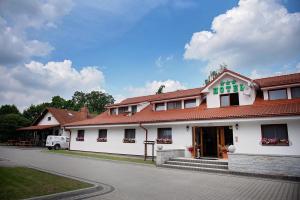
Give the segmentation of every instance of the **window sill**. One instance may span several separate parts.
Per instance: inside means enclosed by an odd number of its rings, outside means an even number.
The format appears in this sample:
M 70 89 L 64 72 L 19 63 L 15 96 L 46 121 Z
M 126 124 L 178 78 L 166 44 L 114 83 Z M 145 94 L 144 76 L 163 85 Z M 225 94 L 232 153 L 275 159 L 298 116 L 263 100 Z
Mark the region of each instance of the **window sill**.
M 263 146 L 291 146 L 288 144 L 260 144 Z
M 84 139 L 78 138 L 76 138 L 76 141 L 84 141 Z

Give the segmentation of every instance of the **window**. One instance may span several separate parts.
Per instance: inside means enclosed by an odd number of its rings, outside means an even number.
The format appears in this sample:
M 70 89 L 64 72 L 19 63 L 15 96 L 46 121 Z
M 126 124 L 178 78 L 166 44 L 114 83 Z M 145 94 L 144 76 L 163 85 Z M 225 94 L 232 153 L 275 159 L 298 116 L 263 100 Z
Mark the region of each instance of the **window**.
M 294 98 L 300 98 L 300 87 L 292 87 L 291 90 L 291 97 Z
M 184 103 L 184 108 L 191 108 L 196 107 L 196 99 L 191 99 L 189 100 L 185 100 Z
M 155 109 L 156 111 L 160 111 L 165 109 L 165 104 L 163 103 L 156 103 L 155 105 Z
M 51 117 L 48 117 L 48 121 L 51 121 Z
M 97 142 L 107 142 L 107 129 L 99 129 L 98 134 Z
M 182 108 L 181 101 L 173 101 L 171 102 L 167 102 L 167 110 L 177 109 L 181 109 Z
M 157 129 L 158 131 L 157 140 L 157 144 L 171 144 L 172 142 L 172 128 L 159 128 Z
M 119 107 L 119 111 L 118 114 L 122 114 L 123 113 L 128 112 L 128 106 L 124 107 Z
M 116 115 L 117 113 L 117 108 L 111 108 L 110 111 L 111 116 L 112 115 Z
M 289 145 L 288 134 L 287 125 L 285 124 L 274 124 L 270 125 L 261 125 L 262 135 L 262 142 L 261 140 L 262 145 Z
M 285 99 L 287 99 L 287 89 L 278 89 L 276 90 L 269 90 L 268 92 L 269 100 Z
M 228 94 L 220 95 L 220 103 L 221 107 L 231 106 L 235 105 L 239 105 L 239 98 L 238 93 L 230 93 L 232 94 Z
M 76 141 L 84 141 L 84 130 L 78 130 L 77 135 Z
M 126 143 L 135 143 L 135 129 L 125 129 L 125 132 L 123 142 Z
M 136 113 L 137 111 L 137 107 L 138 106 L 135 105 L 131 106 L 131 111 L 132 113 Z

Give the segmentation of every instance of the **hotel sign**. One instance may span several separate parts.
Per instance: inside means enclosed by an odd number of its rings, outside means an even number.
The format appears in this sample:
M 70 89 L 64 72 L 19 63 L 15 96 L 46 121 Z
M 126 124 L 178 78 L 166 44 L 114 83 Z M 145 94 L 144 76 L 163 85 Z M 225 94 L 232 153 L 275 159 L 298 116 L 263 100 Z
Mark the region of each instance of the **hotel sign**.
M 222 80 L 220 83 L 220 85 L 213 88 L 213 94 L 216 95 L 220 93 L 221 94 L 222 94 L 226 91 L 228 93 L 232 93 L 230 92 L 236 93 L 240 91 L 244 91 L 245 87 L 244 84 L 237 84 L 236 80 L 225 80 L 227 81 Z

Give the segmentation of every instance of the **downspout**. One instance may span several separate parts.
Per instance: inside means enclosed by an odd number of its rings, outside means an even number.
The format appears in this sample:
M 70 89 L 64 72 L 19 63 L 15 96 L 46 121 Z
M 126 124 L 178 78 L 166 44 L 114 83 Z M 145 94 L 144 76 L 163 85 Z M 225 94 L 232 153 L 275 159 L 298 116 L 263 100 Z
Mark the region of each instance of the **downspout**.
M 140 123 L 139 122 L 139 127 L 140 127 L 144 130 L 145 130 L 146 135 L 145 136 L 145 141 L 148 141 L 148 129 L 147 129 Z
M 141 123 L 139 123 L 139 127 L 143 129 L 143 131 L 144 129 L 146 134 L 145 135 L 145 142 L 147 142 L 143 145 L 145 145 L 144 150 L 144 160 L 148 159 L 147 158 L 147 148 L 148 134 L 148 128 L 147 130 L 144 126 L 143 127 Z
M 68 129 L 69 133 L 70 133 L 69 142 L 69 149 L 68 150 L 70 151 L 71 138 L 71 129 Z

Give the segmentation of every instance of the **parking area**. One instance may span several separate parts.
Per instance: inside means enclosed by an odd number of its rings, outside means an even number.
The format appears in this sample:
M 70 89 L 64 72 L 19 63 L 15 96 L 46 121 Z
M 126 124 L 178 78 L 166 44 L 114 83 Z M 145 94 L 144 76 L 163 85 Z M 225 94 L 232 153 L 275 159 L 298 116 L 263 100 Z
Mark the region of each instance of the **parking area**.
M 259 199 L 263 200 L 272 199 L 300 199 L 300 182 L 295 182 L 248 177 L 229 175 L 225 175 L 201 172 L 195 172 L 172 169 L 158 168 L 151 166 L 127 163 L 118 161 L 111 161 L 80 157 L 46 153 L 39 149 L 24 149 L 0 146 L 0 159 L 5 160 L 9 160 L 17 165 L 30 166 L 93 181 L 107 184 L 113 186 L 115 190 L 104 195 L 92 197 L 92 199 L 99 199 L 120 200 L 127 199 L 134 200 L 147 199 L 151 200 L 160 199 L 181 199 L 230 200 L 237 199 L 242 200 Z

